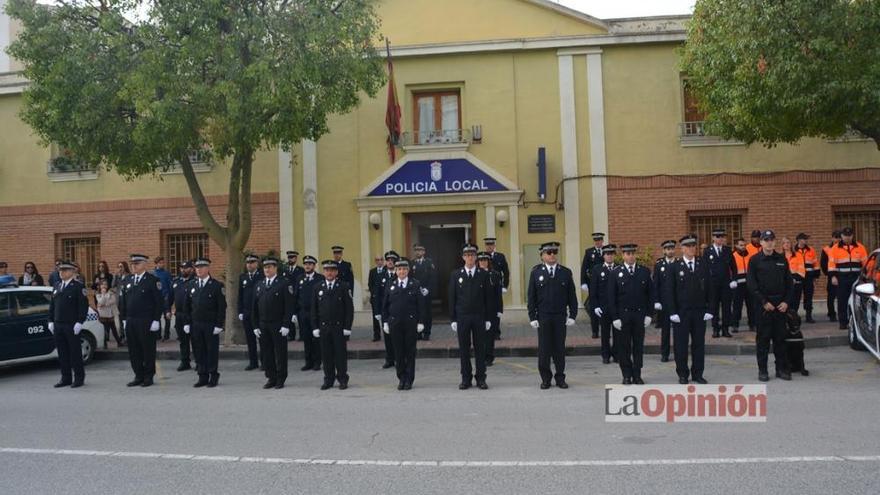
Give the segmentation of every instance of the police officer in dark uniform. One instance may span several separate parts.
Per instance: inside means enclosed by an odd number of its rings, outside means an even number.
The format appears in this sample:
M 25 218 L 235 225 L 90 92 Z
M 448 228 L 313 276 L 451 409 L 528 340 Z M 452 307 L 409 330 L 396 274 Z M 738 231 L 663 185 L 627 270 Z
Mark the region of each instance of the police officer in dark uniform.
M 395 268 L 395 264 L 401 258 L 394 250 L 384 253 L 385 263 L 384 277 L 382 281 L 380 300 L 380 307 L 384 306 L 384 298 L 391 283 L 396 279 Z M 395 354 L 393 346 L 393 341 L 388 330 L 384 330 L 384 321 L 383 326 L 385 353 L 385 361 L 382 367 L 384 369 L 389 369 L 395 367 Z
M 605 234 L 601 232 L 593 232 L 592 237 L 595 246 L 586 249 L 581 266 L 581 289 L 589 297 L 583 304 L 590 318 L 592 338 L 599 338 L 602 322 L 602 318 L 596 314 L 593 308 L 598 306 L 593 306 L 589 300 L 592 291 L 591 287 L 593 268 L 604 263 L 604 238 Z
M 288 279 L 289 286 L 296 287 L 297 283 L 304 272 L 304 268 L 298 265 L 297 261 L 300 254 L 297 250 L 286 251 L 287 262 L 280 274 L 284 277 Z M 287 324 L 290 325 L 290 332 L 286 338 L 288 341 L 292 341 L 296 339 L 297 330 L 295 325 L 292 322 Z M 301 329 L 299 339 L 304 340 Z
M 509 272 L 509 266 L 506 257 L 503 253 L 496 251 L 496 238 L 492 237 L 485 237 L 484 240 L 485 248 L 485 252 L 488 253 L 493 269 L 501 274 L 502 289 L 502 293 L 507 293 L 509 286 L 510 273 Z
M 293 318 L 294 306 L 294 288 L 289 278 L 278 275 L 278 260 L 272 257 L 263 260 L 264 278 L 258 284 L 255 289 L 252 319 L 255 334 L 259 340 L 265 373 L 267 381 L 262 388 L 267 389 L 273 388 L 278 389 L 283 388 L 288 374 L 288 356 L 287 337 L 290 332 L 289 326 Z
M 218 386 L 219 376 L 218 368 L 219 360 L 219 336 L 224 331 L 225 317 L 227 306 L 224 285 L 210 276 L 210 258 L 200 257 L 193 262 L 197 276 L 189 284 L 189 292 L 185 301 L 184 310 L 190 322 L 184 328 L 185 332 L 190 333 L 194 352 L 196 359 L 196 369 L 199 379 L 193 386 L 197 388 L 205 386 L 212 388 Z
M 325 281 L 316 287 L 316 293 L 313 298 L 312 315 L 315 325 L 313 335 L 320 339 L 324 373 L 324 382 L 320 390 L 326 390 L 333 387 L 334 380 L 338 381 L 340 390 L 348 389 L 349 377 L 347 370 L 347 350 L 346 337 L 350 336 L 354 313 L 353 308 L 352 288 L 348 283 L 338 278 L 339 270 L 337 262 L 333 260 L 326 260 L 322 264 Z
M 382 330 L 382 287 L 384 283 L 385 275 L 385 260 L 380 256 L 376 256 L 374 260 L 376 265 L 369 270 L 367 287 L 370 294 L 370 303 L 373 320 L 373 336 L 372 341 L 376 342 L 381 340 Z
M 337 245 L 331 247 L 333 258 L 338 267 L 338 278 L 342 281 L 347 283 L 349 287 L 353 290 L 354 286 L 354 277 L 351 263 L 347 261 L 343 260 L 344 247 Z
M 708 267 L 713 298 L 709 303 L 710 313 L 717 316 L 713 321 L 713 338 L 722 337 L 732 337 L 730 330 L 731 326 L 733 290 L 737 287 L 736 277 L 737 269 L 731 248 L 725 244 L 726 232 L 723 228 L 717 228 L 712 231 L 713 243 L 706 248 L 703 254 L 703 259 Z
M 162 294 L 162 285 L 158 278 L 146 271 L 147 257 L 141 254 L 131 254 L 130 259 L 131 274 L 126 281 L 119 305 L 120 318 L 128 338 L 128 348 L 131 365 L 134 373 L 134 379 L 126 384 L 129 387 L 139 386 L 146 387 L 152 386 L 154 382 L 156 354 L 156 341 L 159 336 L 160 322 L 164 311 L 165 301 Z
M 53 386 L 59 388 L 67 386 L 74 388 L 82 387 L 85 378 L 82 351 L 79 335 L 87 318 L 89 306 L 86 287 L 74 278 L 76 267 L 72 262 L 62 261 L 58 266 L 60 281 L 56 283 L 50 303 L 48 319 L 48 329 L 53 335 L 58 353 L 61 375 L 61 380 Z
M 652 319 L 650 316 L 656 297 L 650 270 L 643 265 L 637 264 L 635 252 L 637 248 L 637 244 L 625 244 L 620 247 L 623 253 L 624 263 L 614 270 L 608 288 L 608 308 L 613 328 L 619 333 L 615 338 L 616 353 L 622 373 L 624 385 L 635 384 L 645 384 L 641 376 L 645 330 L 650 324 Z
M 555 367 L 555 380 L 558 387 L 564 389 L 568 388 L 565 378 L 565 344 L 567 327 L 574 325 L 578 307 L 575 285 L 571 270 L 557 263 L 559 242 L 548 242 L 541 245 L 542 263 L 531 270 L 528 288 L 528 313 L 531 326 L 538 331 L 538 367 L 542 382 L 540 388 L 545 389 L 550 388 L 553 375 L 550 368 L 551 356 Z
M 420 244 L 414 244 L 413 248 L 415 256 L 410 265 L 410 276 L 419 281 L 422 289 L 425 294 L 427 310 L 424 321 L 425 326 L 424 331 L 418 333 L 418 338 L 422 340 L 430 340 L 433 320 L 431 308 L 432 306 L 431 302 L 437 290 L 437 271 L 432 260 L 425 256 L 426 250 L 424 246 Z
M 475 377 L 478 388 L 484 390 L 489 388 L 486 382 L 485 344 L 491 325 L 488 310 L 490 296 L 488 274 L 477 266 L 477 246 L 467 243 L 462 249 L 463 267 L 452 271 L 448 286 L 450 325 L 458 337 L 460 360 L 460 372 L 462 379 L 458 389 L 463 390 L 472 387 L 472 381 Z M 474 369 L 471 364 L 471 345 L 474 349 Z
M 608 287 L 613 271 L 617 266 L 614 262 L 616 251 L 616 245 L 610 244 L 602 246 L 602 263 L 593 266 L 592 271 L 588 278 L 590 285 L 588 291 L 590 295 L 586 304 L 592 317 L 598 320 L 601 333 L 601 355 L 603 364 L 609 364 L 613 358 L 617 362 L 614 343 L 615 336 L 612 331 L 612 320 L 607 308 L 608 298 Z
M 700 385 L 708 383 L 703 376 L 704 368 L 706 322 L 713 319 L 714 315 L 710 313 L 709 302 L 714 295 L 706 262 L 696 256 L 697 246 L 697 239 L 695 235 L 689 234 L 680 239 L 679 243 L 682 249 L 682 257 L 674 262 L 672 266 L 673 274 L 665 285 L 662 305 L 669 314 L 673 327 L 673 350 L 680 384 L 687 384 L 689 376 Z M 688 368 L 688 353 L 689 347 L 693 351 L 691 368 Z
M 776 376 L 784 380 L 791 380 L 786 350 L 786 322 L 788 307 L 787 301 L 791 299 L 793 292 L 793 284 L 787 261 L 784 255 L 775 251 L 775 233 L 771 230 L 764 230 L 761 236 L 762 250 L 750 259 L 747 274 L 747 284 L 754 306 L 757 311 L 757 327 L 756 350 L 760 381 L 765 382 L 769 380 L 767 367 L 770 343 L 772 340 L 775 359 Z
M 671 324 L 669 318 L 670 314 L 665 309 L 662 304 L 662 294 L 664 294 L 672 276 L 676 259 L 674 255 L 676 244 L 676 240 L 665 240 L 661 245 L 664 256 L 657 259 L 654 266 L 653 274 L 653 278 L 655 293 L 657 300 L 654 304 L 654 307 L 661 332 L 661 362 L 669 362 L 670 346 Z
M 495 267 L 492 262 L 492 257 L 490 253 L 486 252 L 479 252 L 477 256 L 479 268 L 485 271 L 489 274 L 489 306 L 487 310 L 491 323 L 491 327 L 485 343 L 486 351 L 486 365 L 491 367 L 494 363 L 495 353 L 495 342 L 500 334 L 500 319 L 503 312 L 503 276 Z
M 175 325 L 175 329 L 179 343 L 180 353 L 180 364 L 177 369 L 178 372 L 192 369 L 191 364 L 191 351 L 192 345 L 190 335 L 184 331 L 184 326 L 190 324 L 189 316 L 184 310 L 186 299 L 189 293 L 189 284 L 193 275 L 193 266 L 191 261 L 186 261 L 180 264 L 180 276 L 173 280 L 171 294 L 168 305 L 169 313 L 173 313 Z
M 252 254 L 248 254 L 245 259 L 246 265 L 246 271 L 239 276 L 239 288 L 237 305 L 238 311 L 238 318 L 243 324 L 246 340 L 249 363 L 244 370 L 249 371 L 259 368 L 259 355 L 257 343 L 257 338 L 253 330 L 252 312 L 254 304 L 255 289 L 263 279 L 263 275 L 260 269 L 260 258 Z
M 400 260 L 395 263 L 396 277 L 388 286 L 388 290 L 384 299 L 382 317 L 385 326 L 393 341 L 397 374 L 399 381 L 398 390 L 411 390 L 414 379 L 417 335 L 425 330 L 424 322 L 427 311 L 426 299 L 420 281 L 409 276 L 410 268 L 409 262 L 405 260 Z
M 313 370 L 317 371 L 321 369 L 321 352 L 319 339 L 314 337 L 313 332 L 316 327 L 312 318 L 311 311 L 316 286 L 320 285 L 324 280 L 323 276 L 315 271 L 317 259 L 307 254 L 304 258 L 304 274 L 299 280 L 294 290 L 293 311 L 293 320 L 299 326 L 304 346 L 304 354 L 305 364 L 301 367 L 301 371 Z

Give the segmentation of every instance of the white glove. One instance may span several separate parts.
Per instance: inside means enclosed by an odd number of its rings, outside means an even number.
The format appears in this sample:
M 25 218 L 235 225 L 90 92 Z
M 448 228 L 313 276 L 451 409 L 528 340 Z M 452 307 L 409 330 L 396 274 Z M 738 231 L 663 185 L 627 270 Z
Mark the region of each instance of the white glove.
M 485 328 L 487 331 L 491 329 L 491 321 L 486 321 L 485 324 Z
M 708 313 L 706 313 L 703 318 L 705 322 L 706 321 L 709 321 L 713 319 L 713 315 Z
M 644 320 L 644 326 L 647 327 L 651 324 L 652 320 L 653 319 L 649 316 L 646 316 Z
M 388 323 L 387 322 L 383 324 L 383 332 L 386 334 L 390 334 L 390 328 Z
M 423 332 L 424 328 L 424 324 L 419 323 L 418 325 L 417 323 L 417 332 L 419 333 Z
M 74 335 L 79 335 L 82 329 L 82 324 L 80 323 L 76 323 L 73 328 Z
M 222 331 L 223 333 L 223 329 L 219 327 L 214 327 L 213 331 L 213 335 L 219 335 Z
M 261 337 L 261 333 L 260 329 L 256 328 L 252 330 L 254 331 L 253 332 L 256 337 L 259 338 Z
M 670 321 L 674 323 L 681 323 L 681 321 L 679 315 L 675 314 L 671 315 L 670 316 Z
M 375 315 L 374 318 L 376 320 L 380 322 L 381 322 L 381 317 L 382 319 L 381 315 Z
M 280 332 L 283 337 L 287 337 L 290 331 L 290 329 L 286 327 L 281 327 Z
M 539 327 L 539 322 L 536 320 L 532 320 L 534 321 L 530 321 L 530 326 L 534 328 L 534 329 L 538 329 Z
M 183 329 L 185 334 L 189 334 L 191 329 L 190 325 L 186 324 L 188 325 L 184 325 Z
M 601 308 L 595 308 L 594 311 L 594 315 L 595 313 L 598 317 L 602 317 L 603 316 L 603 312 Z
M 160 325 L 159 321 L 153 321 L 151 325 L 150 330 L 151 332 L 155 332 L 160 330 Z
M 457 332 L 457 322 L 451 322 L 450 325 L 453 332 Z
M 565 326 L 572 326 L 575 324 L 575 320 L 572 318 L 567 318 L 565 324 Z
M 506 288 L 502 288 L 502 293 L 507 293 L 508 291 L 508 289 Z
M 422 296 L 427 296 L 429 292 L 427 288 L 421 288 L 421 292 Z
M 315 329 L 314 331 L 313 329 L 312 335 L 316 338 L 320 338 L 320 331 L 319 329 Z
M 123 330 L 125 330 L 127 326 L 127 321 L 124 320 L 122 323 L 123 323 Z
M 586 284 L 582 284 L 581 286 L 581 290 L 585 292 L 587 292 L 589 290 L 589 286 Z
M 504 313 L 499 312 L 495 315 L 499 318 L 501 318 L 503 314 Z
M 346 336 L 350 336 L 351 334 L 351 330 L 349 330 L 343 329 L 343 335 Z
M 291 322 L 295 324 L 298 324 L 298 319 L 297 315 L 292 315 Z
M 244 321 L 244 315 L 240 313 L 239 315 L 238 313 L 238 318 L 240 321 Z
M 49 322 L 48 324 L 48 328 L 51 334 L 52 333 L 54 336 L 54 324 L 53 322 Z
M 654 305 L 654 309 L 658 311 L 661 311 L 662 309 L 662 305 L 660 302 L 656 302 Z
M 738 284 L 735 280 L 730 282 L 729 287 L 732 289 L 736 289 L 738 285 Z
M 615 329 L 620 330 L 622 329 L 622 321 L 619 319 L 615 319 L 617 320 L 613 320 L 612 324 Z

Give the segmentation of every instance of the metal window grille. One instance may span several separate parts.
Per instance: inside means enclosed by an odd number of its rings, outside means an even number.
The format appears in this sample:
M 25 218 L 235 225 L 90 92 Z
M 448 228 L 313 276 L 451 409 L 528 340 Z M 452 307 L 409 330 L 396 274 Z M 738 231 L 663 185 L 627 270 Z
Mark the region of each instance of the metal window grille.
M 163 245 L 164 249 L 164 256 L 167 262 L 166 266 L 169 272 L 176 273 L 181 263 L 187 260 L 191 260 L 200 256 L 209 256 L 208 252 L 209 248 L 209 239 L 207 233 L 191 232 L 187 233 L 166 233 Z
M 851 227 L 854 229 L 855 239 L 863 244 L 869 252 L 880 247 L 880 210 L 872 211 L 843 211 L 835 212 L 834 217 L 834 225 L 835 229 L 841 229 L 845 227 Z
M 717 215 L 705 214 L 692 214 L 689 218 L 689 231 L 697 235 L 698 241 L 700 243 L 710 244 L 712 240 L 712 231 L 717 228 L 721 228 L 725 229 L 730 246 L 734 239 L 742 236 L 742 214 L 721 214 Z
M 93 237 L 66 237 L 61 239 L 61 253 L 59 257 L 68 260 L 75 262 L 80 268 L 80 272 L 86 282 L 86 286 L 90 285 L 94 277 L 97 272 L 100 259 L 100 237 Z

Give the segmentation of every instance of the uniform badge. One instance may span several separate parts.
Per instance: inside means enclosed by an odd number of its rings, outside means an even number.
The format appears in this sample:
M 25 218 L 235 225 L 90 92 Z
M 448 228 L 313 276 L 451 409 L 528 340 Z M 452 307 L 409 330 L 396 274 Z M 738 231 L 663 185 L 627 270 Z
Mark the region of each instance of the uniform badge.
M 619 278 L 623 278 L 624 275 L 623 272 L 620 272 L 619 274 Z
M 178 285 L 177 283 L 174 283 L 172 287 L 172 288 L 176 289 Z
M 246 286 L 248 282 L 247 280 L 244 280 L 242 283 L 243 286 Z
M 711 260 L 715 259 L 714 258 L 714 255 L 710 255 L 709 258 Z
M 128 284 L 127 284 L 126 288 L 129 289 L 131 289 L 132 284 L 130 283 Z
M 603 277 L 603 279 L 606 275 L 606 272 L 604 271 L 600 273 L 601 277 Z
M 324 292 L 323 290 L 320 290 L 318 293 L 319 296 L 323 296 Z
M 541 281 L 545 280 L 544 279 L 543 275 L 541 276 L 539 276 L 538 280 Z
M 225 286 L 221 286 L 220 288 L 221 292 L 222 295 L 225 296 Z
M 88 296 L 88 290 L 84 288 L 82 291 L 83 296 Z
M 660 270 L 661 272 L 665 271 L 665 267 L 661 267 Z
M 53 294 L 57 295 L 59 291 L 57 290 L 59 289 L 55 289 L 53 292 Z
M 293 286 L 288 286 L 288 290 L 291 295 L 294 293 L 294 290 Z
M 460 277 L 458 280 L 459 283 L 463 283 L 463 278 Z
M 680 276 L 684 276 L 684 271 L 680 271 L 679 274 Z
M 390 290 L 393 291 L 395 290 L 396 286 L 391 286 Z
M 299 284 L 302 285 L 303 285 L 305 280 L 300 280 Z
M 196 288 L 192 288 L 191 291 L 192 294 L 195 294 L 196 290 Z
M 157 289 L 160 290 L 162 289 L 162 285 L 160 280 L 159 282 L 156 283 Z

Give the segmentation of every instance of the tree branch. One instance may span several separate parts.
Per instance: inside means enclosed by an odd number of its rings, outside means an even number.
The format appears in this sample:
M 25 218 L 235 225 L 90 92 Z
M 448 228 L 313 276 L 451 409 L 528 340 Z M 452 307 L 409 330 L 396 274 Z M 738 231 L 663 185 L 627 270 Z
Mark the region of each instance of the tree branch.
M 227 244 L 228 234 L 228 229 L 220 226 L 216 221 L 210 211 L 205 197 L 197 180 L 191 163 L 188 154 L 184 153 L 178 159 L 191 194 L 197 215 L 208 234 L 217 244 L 224 246 Z
M 240 224 L 237 232 L 233 232 L 230 242 L 230 246 L 238 250 L 242 250 L 248 242 L 251 233 L 252 221 L 252 197 L 251 190 L 253 162 L 253 152 L 248 150 L 247 154 L 242 153 L 241 174 L 239 213 Z

